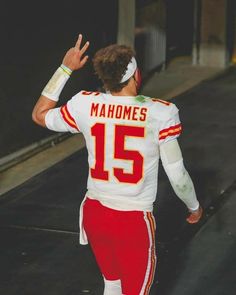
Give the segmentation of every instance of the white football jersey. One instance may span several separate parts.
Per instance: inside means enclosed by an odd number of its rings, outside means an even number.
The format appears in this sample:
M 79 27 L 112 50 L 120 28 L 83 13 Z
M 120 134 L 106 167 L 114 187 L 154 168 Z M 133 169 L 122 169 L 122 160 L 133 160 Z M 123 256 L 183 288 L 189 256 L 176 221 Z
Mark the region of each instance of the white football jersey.
M 113 209 L 122 210 L 131 210 L 152 211 L 157 191 L 157 181 L 159 157 L 159 145 L 170 140 L 177 138 L 181 132 L 181 126 L 177 107 L 172 103 L 157 99 L 141 96 L 134 97 L 128 96 L 113 96 L 109 94 L 94 92 L 81 91 L 70 100 L 64 106 L 50 110 L 46 116 L 46 125 L 49 129 L 62 132 L 67 131 L 74 133 L 82 132 L 85 138 L 88 153 L 89 173 L 87 187 L 87 195 L 91 198 L 99 200 L 104 205 Z

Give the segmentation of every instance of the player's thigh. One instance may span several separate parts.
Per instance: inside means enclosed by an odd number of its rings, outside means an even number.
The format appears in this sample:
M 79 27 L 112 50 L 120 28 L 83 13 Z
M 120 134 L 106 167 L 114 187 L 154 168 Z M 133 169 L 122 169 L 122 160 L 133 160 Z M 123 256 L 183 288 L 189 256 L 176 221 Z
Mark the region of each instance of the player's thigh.
M 153 281 L 156 264 L 155 241 L 155 221 L 151 213 L 145 213 L 141 212 L 136 216 L 129 218 L 125 224 L 123 224 L 123 232 L 121 241 L 117 245 L 116 251 L 120 272 L 123 295 L 137 295 L 148 294 Z
M 84 205 L 83 212 L 83 224 L 91 247 L 99 267 L 101 272 L 107 280 L 115 280 L 119 279 L 117 272 L 116 258 L 114 252 L 113 244 L 111 240 L 110 233 L 110 229 L 108 226 L 109 221 L 106 219 L 108 218 L 106 210 L 99 202 L 92 200 L 87 200 Z

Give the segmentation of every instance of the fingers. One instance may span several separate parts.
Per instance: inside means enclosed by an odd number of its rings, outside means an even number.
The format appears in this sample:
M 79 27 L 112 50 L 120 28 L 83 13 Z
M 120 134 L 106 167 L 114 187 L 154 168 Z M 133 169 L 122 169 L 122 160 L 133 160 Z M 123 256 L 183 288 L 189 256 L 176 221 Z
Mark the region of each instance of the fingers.
M 80 51 L 81 52 L 81 56 L 82 55 L 85 53 L 89 46 L 89 42 L 87 41 Z
M 68 67 L 73 70 L 76 70 L 81 68 L 84 66 L 88 59 L 88 56 L 83 56 L 89 46 L 89 42 L 87 41 L 83 46 L 80 50 L 80 48 L 82 44 L 83 38 L 82 34 L 79 34 L 77 41 L 74 47 L 71 48 L 66 54 L 63 60 L 63 64 L 68 65 L 70 65 Z
M 75 45 L 75 48 L 79 50 L 80 50 L 80 48 L 82 40 L 82 34 L 79 34 L 78 39 Z
M 84 66 L 88 59 L 88 56 L 86 56 L 81 60 L 80 65 L 82 68 Z
M 82 56 L 86 51 L 89 46 L 89 42 L 87 41 L 82 48 L 83 49 L 80 49 L 83 37 L 82 34 L 79 34 L 78 40 L 77 41 L 75 45 L 75 48 L 78 52 L 79 50 Z

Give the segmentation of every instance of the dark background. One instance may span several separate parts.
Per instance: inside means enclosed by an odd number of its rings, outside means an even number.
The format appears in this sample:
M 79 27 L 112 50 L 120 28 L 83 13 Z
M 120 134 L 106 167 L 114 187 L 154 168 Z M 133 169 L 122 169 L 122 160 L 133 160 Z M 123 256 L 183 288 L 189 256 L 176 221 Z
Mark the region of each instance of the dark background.
M 194 0 L 180 0 L 176 1 L 172 0 L 166 0 L 167 16 L 166 22 L 167 44 L 167 61 L 171 60 L 171 58 L 178 56 L 187 55 L 191 55 L 192 51 L 193 37 L 193 22 L 194 14 L 193 16 L 194 6 Z
M 116 0 L 110 0 L 95 1 L 91 0 L 81 1 L 10 1 L 2 0 L 0 12 L 0 29 L 1 41 L 0 52 L 1 56 L 0 65 L 0 158 L 52 134 L 51 132 L 35 125 L 31 119 L 32 109 L 42 90 L 61 62 L 66 50 L 73 46 L 79 33 L 85 33 L 84 37 L 91 42 L 89 51 L 90 61 L 86 68 L 73 74 L 61 96 L 61 103 L 82 89 L 96 89 L 98 82 L 93 74 L 91 63 L 91 58 L 96 50 L 106 45 L 116 41 L 117 29 L 117 17 L 118 9 Z

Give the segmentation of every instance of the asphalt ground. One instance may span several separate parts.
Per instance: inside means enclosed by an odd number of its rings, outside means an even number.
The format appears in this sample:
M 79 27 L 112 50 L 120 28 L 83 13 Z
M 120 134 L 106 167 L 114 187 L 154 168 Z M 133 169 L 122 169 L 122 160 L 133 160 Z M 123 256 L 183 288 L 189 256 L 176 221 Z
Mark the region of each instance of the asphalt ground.
M 214 80 L 206 81 L 173 100 L 180 110 L 180 115 L 184 130 L 180 139 L 185 165 L 193 180 L 199 200 L 205 209 L 205 216 L 199 225 L 188 225 L 185 220 L 187 213 L 186 208 L 175 195 L 162 169 L 159 176 L 159 189 L 154 211 L 157 224 L 157 237 L 158 265 L 154 285 L 151 294 L 186 295 L 204 294 L 234 295 L 236 290 L 235 247 L 235 230 L 236 220 L 234 211 L 235 205 L 236 155 L 235 151 L 236 143 L 235 129 L 236 125 L 235 109 L 236 105 L 236 68 L 231 68 Z M 0 254 L 0 294 L 9 295 L 49 295 L 102 294 L 103 283 L 89 246 L 80 246 L 78 242 L 78 208 L 86 190 L 87 169 L 87 151 L 83 149 L 2 196 L 0 202 L 0 229 L 1 233 Z

